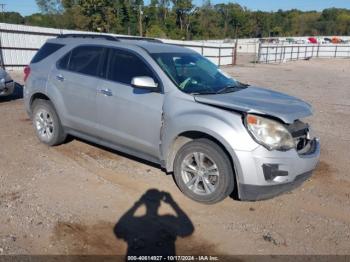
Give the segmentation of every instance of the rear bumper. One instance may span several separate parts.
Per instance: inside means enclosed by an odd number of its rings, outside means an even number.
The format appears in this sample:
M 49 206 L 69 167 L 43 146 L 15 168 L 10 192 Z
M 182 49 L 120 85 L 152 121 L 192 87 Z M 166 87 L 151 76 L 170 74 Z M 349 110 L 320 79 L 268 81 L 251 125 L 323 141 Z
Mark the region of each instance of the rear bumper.
M 311 176 L 319 160 L 320 154 L 320 144 L 318 139 L 314 139 L 309 152 L 305 154 L 298 154 L 294 149 L 287 152 L 269 151 L 261 148 L 249 153 L 238 154 L 240 161 L 240 175 L 238 178 L 238 191 L 240 199 L 251 201 L 267 199 L 292 190 L 300 185 Z

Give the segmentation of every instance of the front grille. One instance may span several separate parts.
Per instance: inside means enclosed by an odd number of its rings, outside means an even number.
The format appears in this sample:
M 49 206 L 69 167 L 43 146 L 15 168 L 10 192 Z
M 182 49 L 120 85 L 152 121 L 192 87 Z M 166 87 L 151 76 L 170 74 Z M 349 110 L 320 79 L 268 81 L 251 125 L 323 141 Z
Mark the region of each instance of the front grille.
M 309 125 L 297 119 L 294 123 L 286 126 L 293 138 L 296 146 L 296 151 L 297 149 L 298 153 L 302 154 L 307 151 L 310 145 L 309 129 Z

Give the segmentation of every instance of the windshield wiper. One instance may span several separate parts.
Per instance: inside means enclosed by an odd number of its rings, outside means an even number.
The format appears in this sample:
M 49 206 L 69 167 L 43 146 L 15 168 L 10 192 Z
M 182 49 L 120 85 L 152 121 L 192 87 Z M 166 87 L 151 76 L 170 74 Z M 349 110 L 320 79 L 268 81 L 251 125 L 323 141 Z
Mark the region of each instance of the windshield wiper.
M 238 82 L 239 85 L 243 87 L 247 87 L 251 85 L 249 84 Z
M 215 92 L 211 92 L 207 91 L 209 92 L 193 92 L 188 94 L 195 95 L 209 95 L 218 94 Z
M 229 91 L 233 92 L 236 91 L 243 89 L 249 86 L 249 84 L 245 84 L 238 82 L 234 85 L 228 85 L 221 89 L 216 92 L 212 91 L 202 91 L 192 92 L 188 94 L 195 95 L 208 95 L 219 94 L 228 93 Z
M 239 87 L 236 85 L 232 85 L 227 86 L 217 91 L 216 94 L 219 94 L 226 93 L 233 89 L 237 89 Z
M 226 86 L 223 88 L 217 91 L 216 94 L 219 94 L 228 93 L 231 89 L 233 93 L 235 90 L 233 89 L 241 89 L 245 88 L 249 86 L 249 84 L 242 84 L 244 83 L 237 82 L 237 84 L 235 85 L 230 85 Z

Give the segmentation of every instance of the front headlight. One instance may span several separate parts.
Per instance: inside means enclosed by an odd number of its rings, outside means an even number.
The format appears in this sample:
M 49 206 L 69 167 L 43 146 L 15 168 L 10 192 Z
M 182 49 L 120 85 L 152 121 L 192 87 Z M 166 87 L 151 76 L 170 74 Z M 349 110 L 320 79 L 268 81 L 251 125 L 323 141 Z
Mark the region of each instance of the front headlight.
M 246 125 L 248 130 L 258 143 L 265 147 L 269 150 L 278 150 L 285 151 L 296 147 L 292 136 L 288 130 L 284 126 L 278 122 L 262 117 L 254 115 L 248 114 L 245 119 Z

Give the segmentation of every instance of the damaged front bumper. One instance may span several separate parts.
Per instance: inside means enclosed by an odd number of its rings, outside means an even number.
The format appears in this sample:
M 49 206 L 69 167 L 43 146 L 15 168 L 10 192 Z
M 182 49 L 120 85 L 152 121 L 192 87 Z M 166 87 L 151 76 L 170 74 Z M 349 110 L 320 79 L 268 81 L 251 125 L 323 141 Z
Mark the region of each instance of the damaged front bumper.
M 274 151 L 269 151 L 262 147 L 260 147 L 251 152 L 236 152 L 240 163 L 240 174 L 238 177 L 238 187 L 239 199 L 244 200 L 253 201 L 258 200 L 267 199 L 289 191 L 299 186 L 312 175 L 312 172 L 315 168 L 319 160 L 320 152 L 320 141 L 316 138 L 310 141 L 311 145 L 308 151 L 301 154 L 294 150 L 290 150 L 286 152 Z

